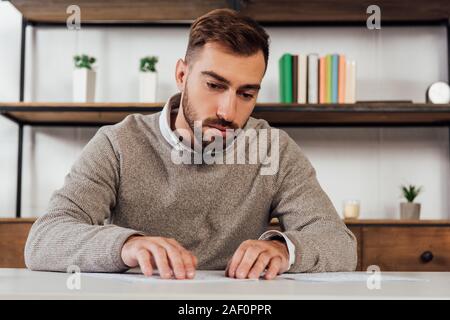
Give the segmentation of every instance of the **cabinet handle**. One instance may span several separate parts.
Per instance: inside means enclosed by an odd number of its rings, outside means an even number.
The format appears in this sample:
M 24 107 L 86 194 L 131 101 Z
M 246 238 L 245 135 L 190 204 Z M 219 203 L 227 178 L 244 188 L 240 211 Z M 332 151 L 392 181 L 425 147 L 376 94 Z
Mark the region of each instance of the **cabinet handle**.
M 426 251 L 421 254 L 421 260 L 425 263 L 426 263 L 430 262 L 433 258 L 434 257 L 432 252 L 430 251 Z

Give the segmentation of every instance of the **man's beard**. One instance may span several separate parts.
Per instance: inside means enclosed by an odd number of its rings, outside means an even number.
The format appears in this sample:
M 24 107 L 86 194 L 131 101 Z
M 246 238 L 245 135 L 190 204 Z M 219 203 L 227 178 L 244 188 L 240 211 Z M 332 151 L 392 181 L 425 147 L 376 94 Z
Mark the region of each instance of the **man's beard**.
M 182 105 L 184 117 L 186 121 L 191 129 L 194 135 L 194 139 L 196 139 L 194 129 L 195 125 L 195 121 L 199 121 L 196 113 L 189 100 L 188 89 L 186 84 L 182 99 Z M 230 130 L 236 130 L 240 129 L 236 123 L 231 121 L 227 121 L 223 119 L 210 117 L 206 119 L 201 122 L 202 128 L 206 126 L 213 125 L 218 125 L 226 128 Z M 228 138 L 228 135 L 223 138 L 223 145 L 218 147 L 222 147 L 224 148 L 234 140 L 235 136 L 238 132 L 234 131 Z M 201 140 L 202 148 L 204 148 L 215 140 L 207 141 Z M 202 131 L 202 139 L 204 134 Z

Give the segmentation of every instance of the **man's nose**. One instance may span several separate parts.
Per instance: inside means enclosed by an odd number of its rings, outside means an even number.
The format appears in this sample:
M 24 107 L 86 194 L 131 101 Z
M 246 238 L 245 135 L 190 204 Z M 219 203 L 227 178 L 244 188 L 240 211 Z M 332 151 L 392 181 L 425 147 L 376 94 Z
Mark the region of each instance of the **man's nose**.
M 220 104 L 217 111 L 217 116 L 222 119 L 226 121 L 232 122 L 235 120 L 236 112 L 236 106 L 237 100 L 235 95 L 231 94 L 226 97 L 220 101 Z

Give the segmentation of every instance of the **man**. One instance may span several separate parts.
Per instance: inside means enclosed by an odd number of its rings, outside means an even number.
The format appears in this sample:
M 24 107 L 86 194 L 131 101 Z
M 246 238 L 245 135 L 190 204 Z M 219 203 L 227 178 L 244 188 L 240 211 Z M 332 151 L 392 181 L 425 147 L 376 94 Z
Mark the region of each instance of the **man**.
M 162 278 L 189 279 L 194 278 L 196 269 L 224 269 L 227 277 L 272 279 L 283 272 L 353 271 L 356 266 L 356 240 L 338 216 L 331 202 L 318 183 L 314 169 L 295 142 L 284 132 L 270 127 L 267 122 L 250 117 L 267 67 L 269 51 L 268 35 L 257 23 L 231 10 L 219 9 L 198 18 L 191 27 L 185 60 L 177 61 L 175 77 L 180 92 L 169 99 L 162 112 L 151 115 L 131 115 L 116 125 L 102 127 L 87 145 L 67 176 L 63 187 L 53 194 L 46 214 L 37 220 L 30 233 L 25 250 L 26 265 L 33 270 L 66 271 L 69 266 L 75 265 L 85 272 L 120 272 L 139 266 L 146 276 L 151 276 L 157 268 Z M 269 154 L 278 156 L 275 170 L 266 171 L 268 162 L 239 163 L 223 161 L 224 155 L 235 154 L 235 147 L 242 136 L 252 151 L 244 156 L 244 160 L 256 154 L 252 146 L 264 147 L 267 153 L 259 153 L 261 159 L 269 160 Z M 278 217 L 282 231 L 266 231 L 272 217 Z M 217 158 L 212 162 L 205 164 L 205 155 Z M 230 129 L 238 129 L 235 135 Z M 258 134 L 246 136 L 252 131 Z M 214 143 L 215 147 L 205 151 Z M 258 138 L 270 136 L 267 140 Z

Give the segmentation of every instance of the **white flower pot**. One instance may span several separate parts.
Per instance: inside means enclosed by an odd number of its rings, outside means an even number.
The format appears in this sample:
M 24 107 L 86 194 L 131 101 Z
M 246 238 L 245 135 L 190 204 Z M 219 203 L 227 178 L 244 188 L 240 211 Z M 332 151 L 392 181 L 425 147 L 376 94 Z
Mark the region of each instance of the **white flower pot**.
M 156 102 L 157 80 L 157 72 L 140 72 L 139 78 L 140 76 L 139 95 L 140 99 L 138 100 L 141 102 Z
M 401 219 L 411 220 L 415 220 L 420 219 L 420 211 L 421 207 L 420 203 L 416 203 L 404 202 L 400 204 L 400 215 Z
M 73 73 L 73 102 L 94 102 L 95 100 L 96 72 L 85 68 L 76 68 Z

